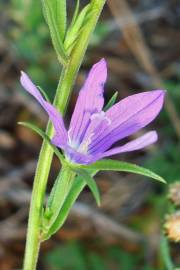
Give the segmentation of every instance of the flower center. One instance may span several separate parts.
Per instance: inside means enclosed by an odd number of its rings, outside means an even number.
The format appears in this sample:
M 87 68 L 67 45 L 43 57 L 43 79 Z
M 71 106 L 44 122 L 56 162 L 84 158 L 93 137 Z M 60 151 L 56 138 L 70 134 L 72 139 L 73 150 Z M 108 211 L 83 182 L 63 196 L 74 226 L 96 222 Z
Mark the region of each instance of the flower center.
M 77 141 L 70 139 L 72 138 L 71 133 L 71 128 L 68 132 L 68 139 L 69 143 L 68 143 L 71 148 L 82 154 L 88 154 L 88 149 L 90 144 L 91 144 L 93 136 L 95 135 L 95 130 L 101 123 L 106 122 L 106 126 L 107 124 L 108 126 L 111 124 L 111 120 L 107 117 L 104 111 L 100 111 L 102 112 L 92 114 L 90 118 L 90 123 L 86 131 L 82 142 L 80 143 Z
M 88 153 L 88 148 L 92 140 L 93 135 L 95 134 L 93 133 L 91 133 L 88 138 L 81 143 L 77 150 L 79 153 L 86 154 Z

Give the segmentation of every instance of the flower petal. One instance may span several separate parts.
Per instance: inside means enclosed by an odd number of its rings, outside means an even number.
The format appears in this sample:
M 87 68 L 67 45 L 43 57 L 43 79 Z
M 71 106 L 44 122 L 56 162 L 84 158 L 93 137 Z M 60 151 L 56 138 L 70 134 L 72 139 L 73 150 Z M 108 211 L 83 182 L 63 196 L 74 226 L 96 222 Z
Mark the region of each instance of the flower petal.
M 164 99 L 165 91 L 161 90 L 154 90 L 156 91 L 145 92 L 138 94 L 133 95 L 126 98 L 116 104 L 112 107 L 106 112 L 106 116 L 112 124 L 99 124 L 104 126 L 98 126 L 94 132 L 94 136 L 88 150 L 89 154 L 95 154 L 102 153 L 111 147 L 117 141 L 131 135 L 149 124 L 157 116 L 161 109 L 163 104 Z
M 26 73 L 22 72 L 21 71 L 21 76 L 20 81 L 25 90 L 35 97 L 36 100 L 38 101 L 48 114 L 51 121 L 52 121 L 55 131 L 55 135 L 52 140 L 53 144 L 54 144 L 59 147 L 63 147 L 67 142 L 67 132 L 64 126 L 63 119 L 61 115 L 54 106 L 49 103 L 43 98 L 41 94 L 37 88 L 30 79 Z
M 116 147 L 101 154 L 98 158 L 99 159 L 105 157 L 110 156 L 121 153 L 135 151 L 135 150 L 139 150 L 150 145 L 154 143 L 158 140 L 158 136 L 156 131 L 151 131 L 149 132 L 148 132 L 138 138 L 127 143 L 122 146 L 118 147 Z
M 148 146 L 154 143 L 158 140 L 158 136 L 156 131 L 150 131 L 148 132 L 136 139 L 129 142 L 122 146 L 118 147 L 116 147 L 110 150 L 103 153 L 92 155 L 91 155 L 80 153 L 69 147 L 66 148 L 66 155 L 70 161 L 80 164 L 84 164 L 85 165 L 93 163 L 100 159 L 117 154 L 139 150 Z
M 75 144 L 79 145 L 81 142 L 88 126 L 90 122 L 90 118 L 92 114 L 100 112 L 102 110 L 104 103 L 103 93 L 104 91 L 104 84 L 106 80 L 107 76 L 107 70 L 106 63 L 104 59 L 103 59 L 93 66 L 84 85 L 79 94 L 77 101 L 71 120 L 69 131 L 70 140 Z

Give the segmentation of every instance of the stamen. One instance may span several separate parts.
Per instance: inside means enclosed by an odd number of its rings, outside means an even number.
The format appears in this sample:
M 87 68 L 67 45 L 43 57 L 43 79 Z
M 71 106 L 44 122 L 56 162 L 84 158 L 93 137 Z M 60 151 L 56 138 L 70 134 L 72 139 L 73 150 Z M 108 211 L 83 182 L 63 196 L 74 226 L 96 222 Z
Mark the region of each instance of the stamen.
M 97 119 L 101 121 L 106 120 L 108 123 L 109 126 L 111 124 L 111 120 L 107 117 L 104 111 L 100 111 L 102 112 L 92 114 L 90 119 L 92 120 Z
M 86 141 L 82 142 L 78 149 L 77 149 L 79 153 L 86 154 L 88 153 L 88 148 L 92 140 L 92 138 L 94 135 L 94 133 L 91 133 L 87 139 Z
M 71 134 L 70 133 L 72 132 L 72 128 L 70 128 L 67 133 L 68 135 L 68 145 L 74 149 L 75 149 L 76 151 L 79 146 L 79 144 L 71 139 Z
M 68 141 L 70 145 L 72 142 L 70 132 L 72 132 L 72 128 L 70 128 L 67 133 L 68 135 Z

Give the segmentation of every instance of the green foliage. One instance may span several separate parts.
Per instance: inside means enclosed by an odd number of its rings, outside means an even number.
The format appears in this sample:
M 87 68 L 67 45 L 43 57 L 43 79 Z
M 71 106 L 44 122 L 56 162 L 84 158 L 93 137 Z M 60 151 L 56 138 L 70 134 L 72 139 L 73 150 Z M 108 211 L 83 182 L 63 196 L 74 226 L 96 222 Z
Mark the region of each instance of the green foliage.
M 171 259 L 170 253 L 169 246 L 167 238 L 163 235 L 162 235 L 161 239 L 160 248 L 162 260 L 164 261 L 164 264 L 167 270 L 174 270 L 174 266 Z
M 67 25 L 67 13 L 66 0 L 60 0 L 62 1 L 56 0 L 51 0 L 53 7 L 53 9 L 55 13 L 55 20 L 57 25 L 58 31 L 61 36 L 61 40 L 64 41 Z
M 56 147 L 52 144 L 50 138 L 46 135 L 47 134 L 35 125 L 31 123 L 25 122 L 19 122 L 18 124 L 28 128 L 32 130 L 40 136 L 51 146 L 54 152 L 60 161 L 63 162 L 64 159 L 63 156 Z
M 141 256 L 140 256 L 136 254 L 132 255 L 132 256 L 127 252 L 123 250 L 119 249 L 115 246 L 110 248 L 109 253 L 113 260 L 118 263 L 119 267 L 120 265 L 122 269 L 129 270 L 134 270 L 134 266 L 141 260 Z
M 45 18 L 47 23 L 49 27 L 50 32 L 53 45 L 56 52 L 59 60 L 61 64 L 66 65 L 68 60 L 65 49 L 63 43 L 64 36 L 65 32 L 66 22 L 66 8 L 65 1 L 58 1 L 59 3 L 57 6 L 57 1 L 53 0 L 42 0 L 42 2 L 44 13 Z M 62 16 L 60 19 L 57 17 L 60 12 Z
M 51 102 L 47 94 L 42 87 L 38 86 L 37 86 L 39 90 L 44 97 L 47 102 L 51 103 Z
M 72 50 L 78 37 L 81 30 L 82 26 L 84 26 L 84 22 L 87 14 L 90 7 L 90 5 L 86 5 L 78 15 L 77 13 L 76 15 L 78 6 L 77 7 L 75 11 L 75 15 L 74 16 L 71 24 L 67 32 L 65 41 L 64 45 L 66 50 L 68 53 L 69 55 Z
M 169 183 L 171 182 L 178 181 L 180 178 L 179 166 L 180 156 L 180 144 L 176 143 L 176 144 L 169 142 L 162 146 L 156 154 L 152 156 L 144 162 L 144 165 L 149 167 L 150 169 L 158 171 L 156 172 L 161 175 L 167 179 Z
M 98 187 L 94 179 L 88 172 L 89 171 L 84 170 L 80 169 L 82 170 L 77 170 L 77 174 L 81 177 L 82 177 L 85 182 L 90 189 L 95 199 L 98 206 L 100 206 L 100 196 Z
M 73 14 L 71 23 L 69 27 L 69 29 L 73 26 L 77 18 L 79 12 L 80 6 L 80 0 L 76 0 L 76 5 L 74 10 L 74 14 Z
M 11 42 L 11 48 L 15 57 L 17 58 L 16 62 L 23 58 L 20 62 L 25 64 L 23 65 L 27 67 L 20 67 L 25 68 L 29 75 L 35 80 L 42 86 L 47 89 L 52 89 L 48 93 L 48 95 L 52 100 L 54 96 L 54 92 L 56 87 L 56 82 L 58 79 L 58 74 L 59 66 L 57 62 L 52 48 L 49 43 L 49 33 L 48 28 L 44 20 L 43 15 L 41 9 L 41 1 L 31 0 L 23 1 L 25 0 L 12 0 L 10 4 L 7 3 L 6 10 L 13 22 L 8 32 L 7 31 L 8 38 Z
M 143 257 L 143 253 L 132 253 L 122 250 L 119 246 L 114 246 L 106 247 L 105 250 L 97 251 L 92 250 L 86 246 L 81 244 L 81 242 L 70 242 L 56 248 L 52 251 L 46 256 L 45 260 L 49 267 L 51 267 L 56 270 L 61 270 L 59 269 L 68 270 L 74 269 L 77 270 L 111 270 L 109 269 L 118 270 L 158 270 L 153 268 L 149 265 L 144 263 Z
M 27 1 L 21 0 L 11 0 L 11 4 L 13 8 L 10 13 L 11 14 L 13 19 L 24 25 L 25 30 L 35 30 L 37 25 L 41 23 L 42 18 L 40 1 L 34 0 L 25 0 Z M 32 11 L 33 9 L 33 13 Z
M 128 172 L 143 175 L 158 181 L 163 182 L 161 183 L 166 183 L 166 181 L 160 176 L 149 170 L 131 163 L 123 162 L 115 160 L 107 159 L 103 160 L 100 160 L 94 163 L 87 166 L 82 166 L 85 168 L 101 170 L 119 171 L 124 172 Z
M 49 230 L 44 236 L 43 240 L 49 239 L 52 235 L 56 233 L 62 226 L 67 218 L 69 213 L 71 209 L 78 197 L 81 192 L 84 188 L 86 184 L 86 183 L 82 177 L 77 176 L 74 181 L 70 191 L 66 198 L 66 199 L 63 205 L 62 206 L 61 210 L 55 221 L 49 229 Z M 95 170 L 88 173 L 91 173 L 91 176 L 95 175 L 98 172 Z
M 109 35 L 112 30 L 112 28 L 109 22 L 101 22 L 99 21 L 93 34 L 92 35 L 91 41 L 90 44 L 92 46 L 99 46 L 97 45 L 101 46 L 101 44 L 105 38 Z
M 128 252 L 115 245 L 110 246 L 100 250 L 93 250 L 87 246 L 83 245 L 80 241 L 78 242 L 68 242 L 60 246 L 49 252 L 44 261 L 48 264 L 48 267 L 51 267 L 56 270 L 61 270 L 59 269 L 68 270 L 74 269 L 77 270 L 111 270 L 109 269 L 116 270 L 161 270 L 159 269 L 168 270 L 179 270 L 179 268 L 175 268 L 175 266 L 168 260 L 169 256 L 166 252 L 166 246 L 164 249 L 165 242 L 161 243 L 165 252 L 162 253 L 159 258 L 166 262 L 162 266 L 158 264 L 155 268 L 147 262 L 144 258 L 143 250 L 138 252 Z
M 91 269 L 96 270 L 108 270 L 108 268 L 105 262 L 105 259 L 94 252 L 91 252 L 87 255 L 88 265 L 92 266 L 91 267 Z
M 164 84 L 164 88 L 167 89 L 168 94 L 170 95 L 173 101 L 176 106 L 177 111 L 180 113 L 180 105 L 179 107 L 180 99 L 180 84 L 179 82 L 168 80 L 170 81 L 165 81 Z
M 106 105 L 103 110 L 106 111 L 115 104 L 118 94 L 118 92 L 116 91 Z
M 74 270 L 82 270 L 86 269 L 86 265 L 83 254 L 82 255 L 83 251 L 82 248 L 80 244 L 72 243 L 68 243 L 70 244 L 65 245 L 54 250 L 47 255 L 46 260 L 49 265 L 58 270 L 58 269 L 69 270 L 73 269 Z
M 12 46 L 16 51 L 16 57 L 22 56 L 25 63 L 28 67 L 28 71 L 32 76 L 36 80 L 47 88 L 55 89 L 55 84 L 58 67 L 48 42 L 48 29 L 44 22 L 40 6 L 40 1 L 34 0 L 12 0 L 10 9 L 11 18 L 17 23 L 13 25 L 8 34 L 11 35 Z M 135 270 L 160 270 L 159 268 L 153 269 L 150 265 L 139 266 L 140 259 L 136 254 L 123 251 L 116 247 L 112 247 L 108 249 L 106 254 L 101 254 L 87 251 L 81 244 L 77 243 L 68 244 L 59 249 L 55 255 L 53 255 L 56 261 L 55 264 L 50 258 L 49 264 L 53 267 L 64 270 L 69 269 L 90 269 L 88 270 L 97 269 L 111 269 Z M 164 137 L 165 145 L 162 145 L 151 158 L 146 159 L 144 164 L 149 168 L 156 171 L 160 175 L 172 182 L 180 179 L 179 167 L 180 153 L 180 144 L 171 142 L 174 140 L 174 133 L 167 115 L 164 110 L 159 117 L 163 124 L 162 133 Z M 62 0 L 57 2 L 63 5 L 63 9 L 56 9 L 55 20 L 58 28 L 62 26 L 61 35 L 62 46 L 67 48 L 69 54 L 76 43 L 80 31 L 86 15 L 83 10 L 79 13 L 79 1 L 77 1 L 77 5 L 74 13 L 74 17 L 68 31 L 70 35 L 67 35 L 67 29 L 66 8 Z M 68 215 L 70 210 L 86 183 L 81 177 L 77 177 L 69 195 L 68 195 L 59 215 L 52 227 L 51 234 L 54 234 L 64 223 Z M 92 36 L 91 45 L 97 45 L 101 46 L 103 39 L 109 34 L 112 29 L 111 23 L 107 22 L 98 23 L 95 33 Z M 179 113 L 180 109 L 179 103 L 180 99 L 180 84 L 172 81 L 165 81 L 165 87 L 173 100 Z M 31 128 L 46 140 L 50 141 L 43 133 L 29 126 Z M 152 177 L 152 175 L 147 175 L 141 172 L 134 171 L 128 167 L 127 171 Z M 109 101 L 108 106 L 112 106 L 115 101 L 114 97 Z M 163 208 L 164 204 L 160 206 L 156 205 L 156 209 Z M 53 90 L 47 96 L 53 97 Z M 58 12 L 62 12 L 62 16 L 57 16 Z M 161 196 L 158 194 L 160 198 L 165 197 L 164 192 Z M 82 15 L 78 20 L 78 13 Z M 56 5 L 56 0 L 53 0 L 53 4 Z M 44 76 L 44 68 L 46 72 L 46 76 Z M 124 171 L 121 167 L 120 165 L 119 170 Z M 65 36 L 70 39 L 64 40 Z M 154 196 L 152 200 L 156 203 Z M 105 110 L 108 110 L 106 105 Z M 30 124 L 24 124 L 27 126 Z

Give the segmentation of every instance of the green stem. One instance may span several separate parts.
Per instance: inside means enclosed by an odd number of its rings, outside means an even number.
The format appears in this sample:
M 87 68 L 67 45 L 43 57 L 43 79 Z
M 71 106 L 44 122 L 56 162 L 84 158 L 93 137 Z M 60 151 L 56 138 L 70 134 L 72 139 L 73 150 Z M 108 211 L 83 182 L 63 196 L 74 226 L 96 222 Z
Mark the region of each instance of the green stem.
M 170 253 L 169 246 L 167 238 L 163 235 L 162 234 L 161 239 L 160 248 L 162 260 L 163 260 L 164 264 L 166 270 L 171 270 L 175 269 L 175 268 L 172 261 Z M 164 267 L 163 268 L 164 270 Z
M 25 252 L 24 265 L 24 270 L 35 270 L 36 268 L 38 256 L 40 245 L 40 232 L 42 212 L 46 188 L 53 155 L 53 152 L 50 146 L 44 141 L 41 149 L 36 171 L 33 188 L 29 216 L 27 236 Z M 86 50 L 88 45 L 91 34 L 93 32 L 98 20 L 100 14 L 105 3 L 105 0 L 98 0 L 98 5 L 95 0 L 91 2 L 92 8 L 92 13 L 82 30 L 82 31 L 75 47 L 71 55 L 67 66 L 63 68 L 59 84 L 56 93 L 54 104 L 60 111 L 64 116 L 70 96 L 73 85 L 76 78 L 77 73 L 81 64 Z M 53 128 L 50 122 L 47 127 L 47 135 L 51 137 L 53 134 Z

